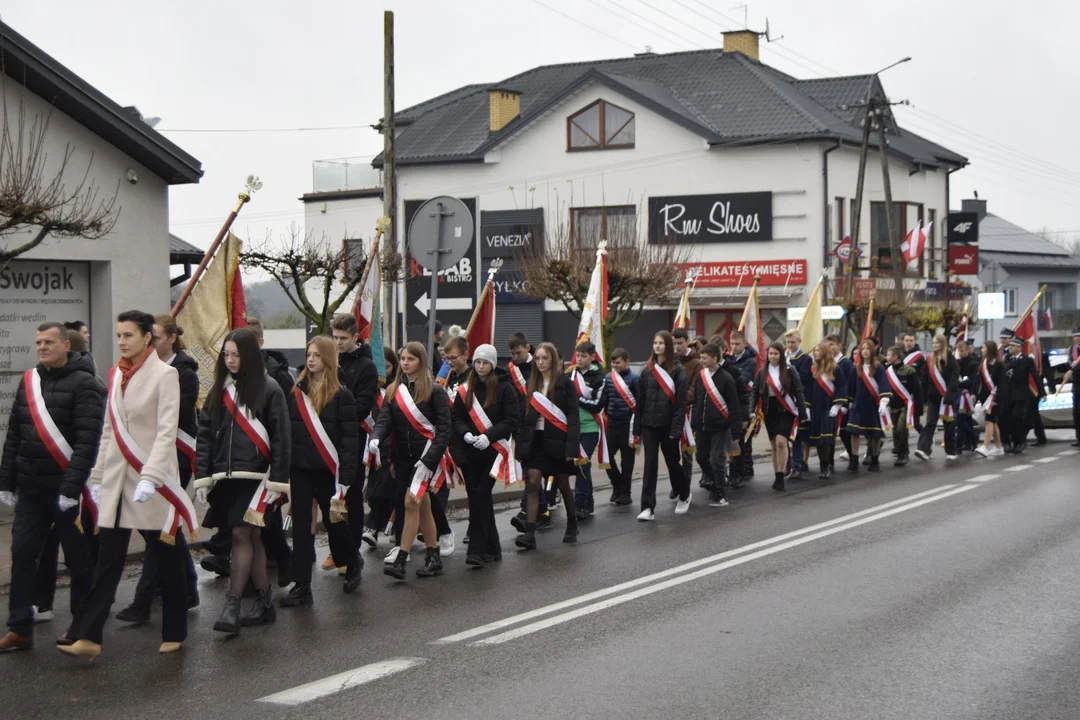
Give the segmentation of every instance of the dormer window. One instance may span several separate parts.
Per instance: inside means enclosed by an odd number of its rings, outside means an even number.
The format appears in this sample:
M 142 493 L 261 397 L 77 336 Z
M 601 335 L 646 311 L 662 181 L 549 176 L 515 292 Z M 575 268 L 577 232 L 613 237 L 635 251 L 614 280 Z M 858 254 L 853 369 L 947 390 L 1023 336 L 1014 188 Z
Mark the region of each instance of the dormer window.
M 633 148 L 635 144 L 635 118 L 633 113 L 602 100 L 598 100 L 567 119 L 568 151 Z

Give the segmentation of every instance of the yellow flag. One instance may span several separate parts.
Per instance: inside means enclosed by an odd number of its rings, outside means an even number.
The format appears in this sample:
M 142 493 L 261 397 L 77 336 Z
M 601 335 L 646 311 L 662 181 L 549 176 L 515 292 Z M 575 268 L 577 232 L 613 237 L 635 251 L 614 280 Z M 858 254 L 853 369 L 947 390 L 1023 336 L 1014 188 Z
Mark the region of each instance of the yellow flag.
M 803 316 L 799 323 L 798 328 L 802 338 L 802 348 L 807 352 L 811 352 L 813 347 L 820 343 L 823 337 L 822 302 L 821 284 L 823 280 L 819 279 Z

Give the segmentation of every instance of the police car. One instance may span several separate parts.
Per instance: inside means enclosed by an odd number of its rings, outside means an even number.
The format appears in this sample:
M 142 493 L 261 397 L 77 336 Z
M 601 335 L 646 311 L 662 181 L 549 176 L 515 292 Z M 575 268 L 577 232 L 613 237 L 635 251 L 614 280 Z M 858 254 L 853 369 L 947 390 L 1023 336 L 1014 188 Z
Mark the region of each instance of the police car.
M 1039 402 L 1039 410 L 1044 426 L 1050 428 L 1073 428 L 1073 403 L 1072 382 L 1065 385 L 1059 385 L 1069 367 L 1068 359 L 1069 349 L 1055 349 L 1048 351 L 1050 367 L 1057 385 L 1057 393 L 1050 393 Z

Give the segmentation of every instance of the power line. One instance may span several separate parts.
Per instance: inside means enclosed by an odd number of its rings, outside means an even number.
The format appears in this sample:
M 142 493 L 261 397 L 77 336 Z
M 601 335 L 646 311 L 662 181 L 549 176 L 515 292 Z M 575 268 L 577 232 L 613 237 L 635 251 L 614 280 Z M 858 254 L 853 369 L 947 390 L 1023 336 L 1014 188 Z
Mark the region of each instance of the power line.
M 339 131 L 345 130 L 370 129 L 371 125 L 351 125 L 345 126 L 304 127 L 292 128 L 159 128 L 157 132 L 190 133 L 271 133 L 304 132 Z
M 653 25 L 653 29 L 662 30 L 671 37 L 681 40 L 684 48 L 688 46 L 700 49 L 704 49 L 704 47 L 697 43 L 691 41 L 686 38 L 668 30 L 657 24 L 653 21 L 638 13 L 624 6 L 620 5 L 613 0 L 606 0 L 610 3 L 622 11 L 635 16 Z M 610 9 L 597 5 L 603 9 L 619 16 L 616 12 Z M 643 27 L 623 17 L 623 19 L 636 25 Z M 595 0 L 589 0 L 589 2 L 596 4 Z
M 548 5 L 538 0 L 531 0 L 536 4 L 550 11 L 558 14 L 584 27 L 607 37 L 632 49 L 637 52 L 640 48 L 604 31 L 594 27 L 570 15 Z

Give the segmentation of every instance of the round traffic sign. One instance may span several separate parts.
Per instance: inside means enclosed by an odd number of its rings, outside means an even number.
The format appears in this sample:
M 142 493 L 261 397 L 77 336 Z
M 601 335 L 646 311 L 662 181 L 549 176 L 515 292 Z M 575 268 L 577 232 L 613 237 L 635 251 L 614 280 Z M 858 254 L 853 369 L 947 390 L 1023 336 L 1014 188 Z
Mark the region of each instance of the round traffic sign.
M 408 232 L 409 247 L 416 262 L 427 270 L 434 272 L 444 271 L 453 266 L 465 255 L 471 243 L 474 230 L 474 220 L 464 202 L 449 196 L 440 196 L 426 201 L 415 213 L 410 221 Z

